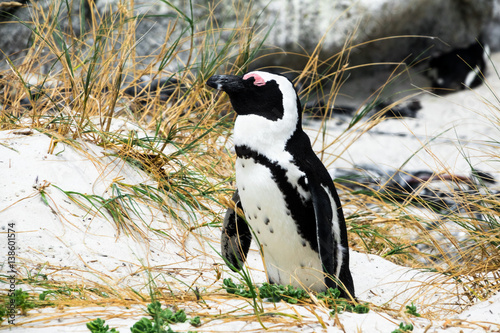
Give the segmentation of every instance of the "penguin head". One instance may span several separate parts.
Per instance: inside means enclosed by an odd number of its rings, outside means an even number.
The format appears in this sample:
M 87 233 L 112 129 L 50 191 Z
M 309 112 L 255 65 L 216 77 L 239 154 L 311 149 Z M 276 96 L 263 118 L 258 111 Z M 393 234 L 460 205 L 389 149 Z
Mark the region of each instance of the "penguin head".
M 268 156 L 274 156 L 285 149 L 287 142 L 301 127 L 301 108 L 298 96 L 292 83 L 285 76 L 259 71 L 253 71 L 242 76 L 226 75 L 214 75 L 207 81 L 207 85 L 227 93 L 237 116 L 234 127 L 234 141 L 235 145 L 245 146 L 253 150 L 263 153 Z
M 292 113 L 299 118 L 301 109 L 297 94 L 293 85 L 285 76 L 259 71 L 253 71 L 242 76 L 228 75 L 214 75 L 207 81 L 207 85 L 213 88 L 224 91 L 228 94 L 235 112 L 239 115 L 254 115 L 262 117 L 272 121 L 277 121 L 284 118 L 286 113 Z

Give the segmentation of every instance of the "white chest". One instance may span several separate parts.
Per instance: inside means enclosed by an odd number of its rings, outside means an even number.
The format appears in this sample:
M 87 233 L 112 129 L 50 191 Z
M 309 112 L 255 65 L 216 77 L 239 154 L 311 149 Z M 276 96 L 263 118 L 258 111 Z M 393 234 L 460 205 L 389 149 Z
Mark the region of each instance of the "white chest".
M 290 284 L 297 287 L 319 290 L 324 289 L 324 275 L 318 253 L 314 251 L 306 241 L 299 234 L 295 223 L 289 211 L 295 207 L 287 207 L 283 194 L 269 169 L 251 159 L 237 158 L 236 163 L 236 182 L 243 208 L 248 222 L 253 229 L 254 235 L 263 250 L 265 263 L 269 279 L 273 282 L 286 285 Z M 301 175 L 300 170 L 289 166 L 287 173 L 288 180 L 292 181 Z M 311 216 L 310 227 L 315 228 L 314 216 Z M 309 193 L 302 193 L 305 198 Z

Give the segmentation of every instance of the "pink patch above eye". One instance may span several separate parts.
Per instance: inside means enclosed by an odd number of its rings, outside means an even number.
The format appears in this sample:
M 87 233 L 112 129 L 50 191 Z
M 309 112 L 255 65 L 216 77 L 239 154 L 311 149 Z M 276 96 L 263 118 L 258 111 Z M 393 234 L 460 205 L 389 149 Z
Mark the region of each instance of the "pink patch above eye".
M 252 83 L 256 86 L 263 86 L 267 83 L 266 82 L 262 77 L 257 74 L 253 73 L 248 73 L 243 76 L 243 79 L 246 80 L 252 77 L 254 78 L 254 83 Z

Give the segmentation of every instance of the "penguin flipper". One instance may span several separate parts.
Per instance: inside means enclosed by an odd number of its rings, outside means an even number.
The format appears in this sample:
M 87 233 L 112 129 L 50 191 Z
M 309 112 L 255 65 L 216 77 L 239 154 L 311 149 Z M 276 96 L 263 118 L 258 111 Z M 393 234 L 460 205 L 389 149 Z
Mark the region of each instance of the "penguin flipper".
M 228 208 L 224 218 L 221 239 L 221 249 L 222 255 L 225 260 L 227 265 L 234 271 L 238 271 L 242 268 L 249 250 L 252 238 L 251 230 L 244 218 L 237 214 L 235 210 L 231 208 Z M 237 190 L 233 195 L 232 200 L 237 205 L 235 206 L 243 211 L 238 192 Z
M 341 292 L 342 298 L 348 294 L 342 289 L 346 288 L 350 292 L 350 286 L 342 286 L 343 271 L 337 277 L 337 267 L 340 263 L 337 262 L 339 257 L 343 258 L 345 254 L 339 254 L 338 251 L 341 251 L 341 247 L 335 239 L 334 232 L 334 227 L 333 223 L 334 213 L 332 202 L 333 198 L 333 194 L 330 195 L 326 192 L 328 187 L 324 185 L 314 177 L 308 181 L 308 185 L 315 213 L 316 231 L 319 255 L 322 263 L 323 269 L 326 274 L 325 281 L 327 288 L 338 288 Z M 338 214 L 336 217 L 341 218 Z M 335 214 L 339 213 L 335 210 Z

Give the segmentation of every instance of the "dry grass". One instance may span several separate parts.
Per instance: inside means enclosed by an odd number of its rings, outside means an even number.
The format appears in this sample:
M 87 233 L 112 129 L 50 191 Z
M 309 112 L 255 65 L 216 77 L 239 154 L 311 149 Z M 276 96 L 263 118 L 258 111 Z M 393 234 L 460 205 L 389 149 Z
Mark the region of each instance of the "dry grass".
M 176 218 L 184 236 L 190 232 L 202 243 L 212 241 L 211 236 L 199 229 L 220 226 L 221 211 L 232 190 L 233 157 L 227 150 L 231 128 L 230 106 L 226 98 L 214 98 L 214 93 L 205 87 L 204 81 L 216 72 L 244 73 L 261 45 L 254 41 L 266 33 L 255 28 L 246 14 L 238 18 L 240 28 L 227 29 L 213 16 L 209 17 L 204 31 L 179 36 L 176 31 L 181 24 L 191 24 L 189 15 L 181 13 L 169 28 L 159 56 L 141 60 L 133 54 L 138 43 L 133 34 L 140 18 L 134 17 L 129 7 L 121 4 L 113 14 L 100 18 L 93 7 L 89 28 L 82 37 L 61 29 L 54 14 L 65 2 L 54 2 L 49 12 L 43 12 L 35 1 L 31 6 L 40 16 L 34 16 L 33 38 L 27 56 L 0 74 L 0 102 L 4 108 L 0 114 L 0 130 L 27 129 L 41 132 L 53 138 L 53 145 L 63 142 L 79 150 L 83 141 L 96 144 L 149 174 L 155 185 L 138 188 L 117 181 L 112 203 L 95 198 L 95 205 L 89 205 L 89 198 L 78 194 L 67 195 L 75 201 L 94 210 L 105 208 L 118 228 L 135 237 L 144 237 L 141 233 L 134 233 L 130 215 L 134 213 L 134 207 L 126 204 L 124 198 L 165 211 Z M 464 306 L 486 298 L 500 289 L 500 240 L 499 236 L 500 202 L 497 195 L 489 192 L 486 186 L 475 185 L 474 191 L 468 195 L 449 187 L 450 199 L 457 205 L 452 209 L 444 206 L 439 212 L 427 202 L 419 200 L 417 191 L 403 198 L 366 188 L 356 192 L 341 186 L 342 199 L 349 214 L 347 220 L 352 247 L 357 250 L 382 256 L 401 265 L 443 273 L 443 280 L 435 281 L 436 285 L 453 282 L 461 287 L 455 291 Z M 205 300 L 217 303 L 229 296 L 212 290 L 198 297 L 190 287 L 187 292 L 169 289 L 153 284 L 162 273 L 162 268 L 142 267 L 152 277 L 151 284 L 136 290 L 118 285 L 90 282 L 61 283 L 57 276 L 63 268 L 53 266 L 54 275 L 43 278 L 41 274 L 31 272 L 36 263 L 26 263 L 26 270 L 20 282 L 38 288 L 56 291 L 50 301 L 40 301 L 38 306 L 66 307 L 103 305 L 130 306 L 134 304 L 144 305 L 153 297 L 175 306 L 194 302 L 202 307 Z M 300 98 L 326 95 L 326 107 L 334 105 L 336 94 L 349 68 L 347 59 L 352 46 L 347 42 L 344 52 L 325 62 L 317 61 L 321 46 L 309 57 L 305 70 L 299 74 L 298 80 L 310 82 Z M 154 78 L 177 78 L 167 100 L 160 100 L 160 94 L 148 94 L 147 103 L 125 94 L 125 88 L 136 85 L 141 90 L 138 80 L 143 74 Z M 336 140 L 343 140 L 345 148 L 383 120 L 381 113 L 364 120 L 365 110 L 359 110 L 348 129 Z M 459 239 L 448 229 L 449 225 L 462 229 L 467 234 L 466 241 Z M 178 72 L 166 72 L 167 65 L 176 61 L 184 63 L 184 69 Z M 206 318 L 233 320 L 241 317 L 229 313 L 225 316 L 206 314 Z M 124 119 L 138 127 L 136 131 L 124 130 L 118 126 Z M 333 142 L 324 142 L 322 153 L 331 146 Z M 280 319 L 262 316 L 270 324 Z M 460 178 L 448 183 L 462 187 Z M 244 14 L 248 9 L 241 3 L 237 3 Z M 435 226 L 435 220 L 450 222 Z M 395 309 L 378 309 L 393 314 Z M 184 213 L 194 218 L 183 219 Z M 182 46 L 191 45 L 186 51 Z

